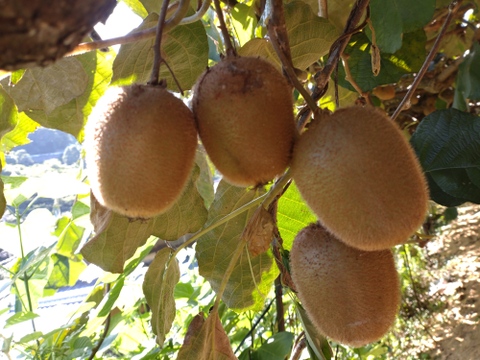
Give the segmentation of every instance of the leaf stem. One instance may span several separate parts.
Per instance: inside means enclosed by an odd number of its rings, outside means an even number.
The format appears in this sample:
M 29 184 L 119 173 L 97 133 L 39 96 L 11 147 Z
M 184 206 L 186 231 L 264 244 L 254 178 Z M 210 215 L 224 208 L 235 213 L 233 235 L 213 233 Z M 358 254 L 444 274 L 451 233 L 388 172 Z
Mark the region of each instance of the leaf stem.
M 110 311 L 107 317 L 106 317 L 103 331 L 97 344 L 92 350 L 92 351 L 88 359 L 89 360 L 93 360 L 96 354 L 101 347 L 108 333 L 110 327 L 111 317 L 111 313 Z M 110 290 L 110 285 L 108 282 L 105 287 L 105 294 L 109 292 Z M 168 1 L 169 0 L 165 1 L 168 2 Z
M 257 198 L 242 206 L 205 228 L 193 236 L 177 248 L 174 253 L 175 257 L 179 251 L 185 248 L 190 245 L 204 235 L 209 232 L 221 225 L 231 220 L 237 216 L 250 209 L 260 204 L 263 200 L 268 194 L 268 193 Z
M 213 0 L 214 2 L 216 13 L 220 23 L 220 28 L 225 45 L 226 55 L 228 57 L 235 57 L 237 56 L 235 48 L 233 46 L 225 21 L 219 0 Z
M 156 31 L 156 37 L 153 49 L 154 53 L 154 58 L 152 70 L 150 79 L 148 84 L 153 85 L 159 85 L 159 77 L 160 67 L 163 60 L 161 54 L 161 43 L 164 24 L 165 22 L 166 14 L 170 0 L 163 0 Z
M 447 29 L 458 10 L 463 0 L 454 0 L 449 6 L 448 10 L 448 14 L 436 39 L 429 53 L 411 86 L 391 117 L 392 120 L 395 120 L 402 111 L 410 107 L 410 100 L 420 83 L 427 71 L 433 59 L 437 53 L 442 40 L 445 34 Z

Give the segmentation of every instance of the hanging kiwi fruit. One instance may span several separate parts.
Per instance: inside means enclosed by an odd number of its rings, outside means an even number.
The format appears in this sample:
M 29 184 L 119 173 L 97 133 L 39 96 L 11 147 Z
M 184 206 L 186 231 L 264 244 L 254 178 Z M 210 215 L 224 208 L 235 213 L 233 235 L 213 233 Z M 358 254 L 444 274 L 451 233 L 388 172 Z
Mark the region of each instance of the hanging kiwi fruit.
M 116 5 L 116 0 L 52 0 L 48 1 L 40 0 L 7 0 L 1 2 L 0 21 L 0 69 L 11 70 L 35 66 L 44 66 L 52 63 L 63 56 L 81 42 L 84 37 L 90 33 L 93 28 L 98 22 L 106 20 Z
M 284 77 L 269 63 L 261 58 L 229 56 L 203 73 L 195 84 L 192 106 L 201 140 L 212 162 L 228 182 L 240 186 L 251 186 L 265 183 L 286 170 L 290 163 L 292 150 L 297 131 L 294 122 L 292 89 Z
M 372 108 L 356 106 L 337 110 L 332 115 L 324 114 L 318 115 L 296 144 L 292 164 L 293 177 L 303 198 L 316 214 L 323 225 L 338 238 L 351 246 L 364 250 L 382 250 L 406 242 L 411 234 L 415 232 L 422 223 L 427 212 L 428 192 L 425 178 L 415 154 L 399 128 L 387 117 L 379 111 Z
M 126 87 L 111 87 L 97 104 L 90 117 L 86 130 L 87 165 L 93 194 L 102 205 L 130 218 L 149 218 L 168 210 L 180 195 L 192 170 L 197 142 L 197 134 L 192 112 L 183 102 L 161 86 L 145 85 L 134 85 Z
M 387 332 L 394 322 L 400 304 L 400 287 L 393 256 L 391 250 L 371 251 L 364 251 L 348 246 L 336 238 L 319 224 L 312 224 L 299 232 L 294 240 L 290 255 L 290 264 L 291 274 L 300 300 L 308 315 L 318 332 L 337 342 L 354 347 L 359 347 L 378 340 Z

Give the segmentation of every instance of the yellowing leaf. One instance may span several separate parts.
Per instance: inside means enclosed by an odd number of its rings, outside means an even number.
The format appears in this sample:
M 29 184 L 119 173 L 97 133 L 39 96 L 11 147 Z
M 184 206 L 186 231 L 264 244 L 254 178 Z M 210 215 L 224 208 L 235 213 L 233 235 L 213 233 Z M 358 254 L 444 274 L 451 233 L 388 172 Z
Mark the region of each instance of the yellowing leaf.
M 213 311 L 205 321 L 203 313 L 196 315 L 190 324 L 181 349 L 178 354 L 178 359 L 187 360 L 233 360 L 237 359 L 234 354 L 226 333 L 222 326 L 217 311 Z
M 152 311 L 152 317 L 151 322 L 153 331 L 157 336 L 157 342 L 161 347 L 165 340 L 165 335 L 169 332 L 175 317 L 175 313 L 176 309 L 175 305 L 174 292 L 175 286 L 178 282 L 180 277 L 180 270 L 176 259 L 170 259 L 174 252 L 169 248 L 164 248 L 159 251 L 150 265 L 145 276 L 143 286 L 143 290 L 146 300 Z
M 245 247 L 228 280 L 222 299 L 230 308 L 239 309 L 261 309 L 264 305 L 264 300 L 269 291 L 278 272 L 277 268 L 273 265 L 272 256 L 270 251 L 255 257 L 250 256 L 246 247 Z M 225 276 L 226 271 L 237 247 L 242 238 L 242 234 L 248 221 L 255 211 L 255 207 L 240 214 L 224 224 L 217 227 L 200 238 L 197 243 L 196 254 L 199 266 L 199 273 L 208 280 L 214 290 L 218 291 Z M 251 190 L 233 186 L 221 180 L 218 186 L 215 199 L 210 208 L 208 221 L 205 226 L 209 226 L 241 206 L 250 202 L 262 194 L 263 190 Z
M 91 220 L 95 230 L 95 236 L 83 246 L 81 252 L 87 261 L 91 262 L 100 267 L 104 270 L 115 273 L 121 273 L 127 260 L 133 256 L 137 248 L 145 244 L 153 229 L 153 220 L 133 220 L 115 213 L 101 206 L 92 195 Z

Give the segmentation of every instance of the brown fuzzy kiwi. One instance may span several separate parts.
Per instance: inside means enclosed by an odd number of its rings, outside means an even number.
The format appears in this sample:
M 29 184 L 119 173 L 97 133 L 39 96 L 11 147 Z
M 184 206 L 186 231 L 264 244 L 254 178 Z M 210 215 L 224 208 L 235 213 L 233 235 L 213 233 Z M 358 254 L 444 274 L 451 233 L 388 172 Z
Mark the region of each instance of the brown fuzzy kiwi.
M 182 101 L 163 88 L 146 85 L 134 85 L 127 87 L 118 87 L 110 88 L 97 104 L 90 117 L 85 136 L 87 155 L 87 165 L 93 194 L 102 205 L 130 218 L 149 218 L 168 210 L 181 194 L 193 167 L 197 141 L 197 134 L 192 112 Z
M 368 252 L 349 247 L 337 239 L 320 225 L 312 224 L 299 232 L 294 240 L 290 255 L 290 267 L 297 294 L 310 319 L 320 333 L 337 342 L 355 347 L 359 347 L 378 340 L 389 330 L 395 319 L 399 307 L 400 297 L 400 287 L 393 256 L 391 250 L 374 251 Z
M 285 78 L 268 62 L 259 58 L 249 57 L 227 58 L 205 72 L 199 79 L 194 87 L 193 108 L 200 137 L 211 160 L 227 181 L 235 185 L 244 186 L 258 185 L 271 180 L 284 171 L 290 163 L 292 149 L 297 133 L 294 121 L 292 90 Z
M 418 161 L 411 147 L 399 129 L 388 117 L 373 108 L 351 107 L 338 110 L 331 115 L 319 115 L 299 140 L 296 145 L 292 162 L 292 175 L 304 199 L 316 214 L 323 225 L 337 237 L 349 245 L 364 250 L 382 250 L 407 241 L 410 235 L 422 224 L 427 211 L 428 193 L 426 182 Z
M 116 4 L 116 0 L 5 0 L 1 2 L 0 21 L 0 69 L 12 70 L 39 65 L 47 65 L 52 63 L 74 48 L 93 28 L 98 22 L 106 20 L 113 10 Z

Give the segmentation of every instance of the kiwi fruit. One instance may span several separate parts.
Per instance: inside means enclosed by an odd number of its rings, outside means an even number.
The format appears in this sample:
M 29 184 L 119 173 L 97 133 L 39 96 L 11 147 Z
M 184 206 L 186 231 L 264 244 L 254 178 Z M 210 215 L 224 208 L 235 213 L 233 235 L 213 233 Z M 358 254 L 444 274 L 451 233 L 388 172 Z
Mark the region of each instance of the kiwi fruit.
M 290 255 L 290 266 L 292 278 L 299 298 L 308 315 L 318 332 L 330 338 L 336 342 L 355 347 L 359 347 L 378 340 L 387 332 L 394 322 L 400 304 L 400 287 L 393 256 L 391 250 L 365 251 L 350 247 L 337 239 L 323 227 L 317 224 L 312 224 L 300 231 L 294 240 Z
M 266 183 L 284 171 L 290 163 L 292 150 L 297 133 L 294 120 L 292 89 L 284 77 L 266 60 L 253 57 L 228 57 L 204 72 L 195 85 L 192 106 L 199 134 L 206 151 L 214 165 L 229 183 L 240 186 L 251 186 Z
M 90 33 L 93 28 L 98 22 L 106 20 L 116 5 L 116 0 L 5 0 L 1 2 L 0 23 L 0 69 L 13 70 L 40 65 L 44 66 L 52 63 L 63 56 L 81 42 L 84 37 Z
M 425 178 L 415 154 L 399 128 L 385 115 L 374 108 L 357 106 L 341 109 L 332 114 L 318 113 L 315 119 L 300 138 L 295 147 L 292 163 L 292 175 L 302 196 L 324 226 L 337 237 L 349 245 L 364 250 L 382 250 L 406 242 L 411 234 L 423 223 L 428 203 L 428 192 Z
M 192 112 L 182 101 L 162 87 L 146 85 L 134 85 L 126 87 L 111 87 L 99 101 L 92 112 L 87 125 L 85 136 L 87 167 L 93 194 L 102 205 L 120 214 L 133 218 L 150 218 L 168 210 L 181 194 L 192 171 L 197 143 L 197 134 Z

